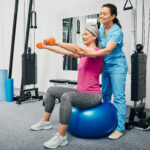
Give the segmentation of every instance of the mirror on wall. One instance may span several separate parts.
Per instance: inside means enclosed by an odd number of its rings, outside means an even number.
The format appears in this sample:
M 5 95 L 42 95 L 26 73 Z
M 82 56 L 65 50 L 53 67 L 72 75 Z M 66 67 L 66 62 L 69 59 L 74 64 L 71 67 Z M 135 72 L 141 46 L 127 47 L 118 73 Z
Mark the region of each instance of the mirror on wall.
M 65 18 L 62 20 L 63 30 L 63 42 L 69 43 L 73 43 L 82 46 L 84 46 L 82 39 L 83 33 L 84 30 L 86 25 L 91 24 L 97 24 L 99 28 L 100 27 L 99 14 L 90 14 L 92 15 L 81 16 L 77 17 Z M 78 65 L 79 61 L 79 58 L 75 58 L 65 55 L 63 57 L 63 70 L 77 70 Z

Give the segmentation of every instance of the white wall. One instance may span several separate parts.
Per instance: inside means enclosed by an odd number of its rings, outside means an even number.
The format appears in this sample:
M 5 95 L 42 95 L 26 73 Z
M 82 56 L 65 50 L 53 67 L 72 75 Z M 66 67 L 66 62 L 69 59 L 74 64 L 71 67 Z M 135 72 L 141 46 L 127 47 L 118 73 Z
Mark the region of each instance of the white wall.
M 123 8 L 125 1 L 119 0 L 58 0 L 52 1 L 50 0 L 36 0 L 35 5 L 37 13 L 37 18 L 38 28 L 36 31 L 36 42 L 42 41 L 45 37 L 46 38 L 53 36 L 59 41 L 62 41 L 62 18 L 81 16 L 91 14 L 99 13 L 102 5 L 107 2 L 112 3 L 116 5 L 118 9 L 118 17 L 120 20 L 124 34 L 124 47 L 123 49 L 125 53 L 129 67 L 129 71 L 127 75 L 126 94 L 127 104 L 133 105 L 130 100 L 131 94 L 131 86 L 130 88 L 131 83 L 130 78 L 131 78 L 130 69 L 130 56 L 134 49 L 134 44 L 132 30 L 132 10 L 124 11 L 123 12 Z M 36 50 L 38 57 L 38 82 L 37 86 L 40 91 L 46 91 L 50 84 L 49 81 L 51 79 L 68 79 L 77 80 L 77 71 L 62 71 L 63 65 L 63 59 L 62 55 L 55 54 L 51 52 L 44 50 Z M 0 20 L 3 20 L 0 26 L 0 43 L 0 69 L 8 68 L 11 39 L 14 5 L 14 1 L 10 0 L 6 0 L 4 1 L 0 1 Z M 19 3 L 18 18 L 17 27 L 15 49 L 14 58 L 13 73 L 12 77 L 14 78 L 15 83 L 15 87 L 20 87 L 21 71 L 21 55 L 24 50 L 24 7 L 24 0 L 20 0 Z M 137 43 L 141 43 L 141 24 L 142 18 L 141 13 L 141 4 L 142 0 L 138 0 L 138 30 Z M 150 80 L 148 77 L 150 74 L 149 59 L 148 57 L 147 74 L 147 101 L 146 107 L 150 107 L 150 95 L 148 91 L 150 91 Z M 146 22 L 145 20 L 146 28 L 146 42 L 147 40 L 148 15 L 148 9 L 150 6 L 150 0 L 145 0 L 145 14 Z M 135 5 L 135 0 L 131 0 L 134 7 Z M 28 0 L 26 0 L 26 9 L 27 5 Z M 27 9 L 26 14 L 27 16 Z

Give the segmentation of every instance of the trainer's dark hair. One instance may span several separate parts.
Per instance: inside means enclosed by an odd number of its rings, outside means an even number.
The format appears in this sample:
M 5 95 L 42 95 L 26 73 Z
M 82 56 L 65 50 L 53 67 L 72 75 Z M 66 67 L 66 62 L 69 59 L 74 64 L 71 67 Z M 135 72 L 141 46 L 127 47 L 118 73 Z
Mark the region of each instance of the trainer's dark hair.
M 105 4 L 101 7 L 108 7 L 110 9 L 111 15 L 115 15 L 116 16 L 113 20 L 113 23 L 116 23 L 121 29 L 121 25 L 120 22 L 117 17 L 117 7 L 113 4 L 108 3 L 106 4 Z

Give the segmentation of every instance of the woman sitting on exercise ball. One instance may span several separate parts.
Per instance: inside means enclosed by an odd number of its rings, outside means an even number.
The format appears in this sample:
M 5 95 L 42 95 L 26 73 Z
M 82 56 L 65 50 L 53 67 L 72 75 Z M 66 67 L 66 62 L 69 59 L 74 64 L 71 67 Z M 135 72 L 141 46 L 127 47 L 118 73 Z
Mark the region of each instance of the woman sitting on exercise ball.
M 52 126 L 50 122 L 50 118 L 54 107 L 55 105 L 55 100 L 56 98 L 60 99 L 61 103 L 60 104 L 59 121 L 60 121 L 58 133 L 51 139 L 45 143 L 43 144 L 47 148 L 55 148 L 62 145 L 66 145 L 68 143 L 66 135 L 67 128 L 71 117 L 72 107 L 73 106 L 81 108 L 88 108 L 93 107 L 99 105 L 102 101 L 102 92 L 100 87 L 99 76 L 102 70 L 103 58 L 103 56 L 98 57 L 94 58 L 90 57 L 81 57 L 83 56 L 66 50 L 67 49 L 80 49 L 79 45 L 63 43 L 59 42 L 55 42 L 53 46 L 43 44 L 40 48 L 43 49 L 47 49 L 54 52 L 65 55 L 69 55 L 69 56 L 81 58 L 78 66 L 78 70 L 77 89 L 70 88 L 64 87 L 59 87 L 57 86 L 48 88 L 45 99 L 45 111 L 42 120 L 36 124 L 30 127 L 33 130 L 49 129 L 53 127 Z M 85 49 L 91 48 L 96 51 L 100 48 L 100 43 L 98 42 L 99 32 L 97 26 L 93 25 L 90 25 L 85 28 L 83 35 L 83 41 L 85 45 Z

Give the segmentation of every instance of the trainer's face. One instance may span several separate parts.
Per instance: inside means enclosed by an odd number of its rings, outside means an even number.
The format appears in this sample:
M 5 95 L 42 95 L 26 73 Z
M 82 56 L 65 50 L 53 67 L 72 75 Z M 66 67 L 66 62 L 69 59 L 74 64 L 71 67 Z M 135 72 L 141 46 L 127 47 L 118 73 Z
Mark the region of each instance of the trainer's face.
M 83 33 L 83 41 L 86 46 L 88 46 L 92 44 L 96 39 L 96 38 L 97 37 L 92 34 L 86 29 L 85 29 Z
M 106 7 L 102 7 L 100 13 L 100 23 L 103 24 L 107 24 L 111 22 L 113 22 L 113 20 L 115 17 L 115 15 L 111 15 L 110 8 Z

